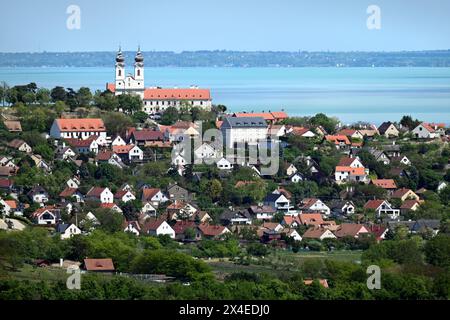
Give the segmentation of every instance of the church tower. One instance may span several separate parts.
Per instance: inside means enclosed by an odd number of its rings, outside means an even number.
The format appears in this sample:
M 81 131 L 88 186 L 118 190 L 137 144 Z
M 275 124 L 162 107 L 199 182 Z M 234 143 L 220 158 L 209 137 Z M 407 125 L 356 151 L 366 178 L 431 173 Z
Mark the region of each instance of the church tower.
M 134 70 L 134 77 L 137 87 L 136 89 L 143 89 L 145 88 L 144 83 L 144 57 L 139 47 L 138 46 L 138 50 L 135 57 Z
M 124 62 L 125 60 L 120 47 L 119 46 L 119 51 L 118 51 L 116 56 L 115 73 L 115 86 L 116 90 L 119 89 L 125 89 L 125 64 Z

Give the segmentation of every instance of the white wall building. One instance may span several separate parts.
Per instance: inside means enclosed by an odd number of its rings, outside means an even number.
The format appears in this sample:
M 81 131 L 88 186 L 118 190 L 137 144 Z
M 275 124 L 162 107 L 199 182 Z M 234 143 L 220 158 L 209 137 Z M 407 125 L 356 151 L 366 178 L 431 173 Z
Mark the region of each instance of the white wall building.
M 268 128 L 266 121 L 261 117 L 225 117 L 222 124 L 220 128 L 222 132 L 224 144 L 227 148 L 234 148 L 236 144 L 252 144 L 256 145 L 260 142 L 265 141 L 267 136 Z

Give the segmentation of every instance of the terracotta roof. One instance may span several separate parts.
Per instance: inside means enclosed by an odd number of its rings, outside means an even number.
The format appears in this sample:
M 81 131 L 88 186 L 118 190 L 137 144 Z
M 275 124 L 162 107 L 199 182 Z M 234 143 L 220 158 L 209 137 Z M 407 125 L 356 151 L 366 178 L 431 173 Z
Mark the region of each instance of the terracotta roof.
M 16 149 L 18 148 L 25 143 L 26 143 L 26 142 L 20 139 L 14 139 L 8 143 L 8 147 L 9 146 L 13 148 L 17 148 Z
M 113 83 L 107 83 L 106 89 L 113 93 L 115 92 L 115 84 Z
M 127 145 L 123 146 L 112 146 L 113 152 L 117 154 L 128 154 L 130 150 L 135 146 L 133 145 Z
M 297 222 L 299 225 L 300 223 L 298 216 L 285 216 L 283 217 L 283 221 L 286 225 L 290 226 L 295 222 Z
M 306 225 L 314 225 L 319 226 L 317 225 L 322 225 L 324 222 L 322 218 L 322 215 L 318 213 L 306 213 L 298 215 L 298 218 L 301 224 Z
M 347 166 L 337 166 L 335 171 L 338 172 L 348 172 L 352 175 L 365 175 L 365 168 L 363 167 L 354 168 Z
M 403 188 L 397 190 L 392 194 L 392 198 L 401 198 L 407 194 L 411 192 L 414 193 L 411 189 Z
M 215 125 L 217 129 L 220 129 L 222 125 L 223 121 L 217 120 L 216 122 L 215 120 Z
M 184 234 L 185 230 L 191 228 L 196 228 L 196 223 L 193 221 L 177 221 L 172 227 L 175 232 L 175 234 Z
M 412 200 L 408 199 L 403 202 L 400 208 L 410 210 L 415 207 L 413 206 L 420 205 L 420 202 L 416 200 Z
M 337 230 L 334 232 L 337 237 L 340 238 L 347 236 L 355 237 L 356 236 L 360 233 L 368 233 L 367 230 L 364 225 L 360 224 L 348 223 L 344 223 L 340 225 L 339 225 Z
M 371 180 L 372 184 L 373 184 L 384 189 L 396 189 L 397 187 L 395 181 L 392 179 L 373 179 Z
M 343 129 L 341 130 L 337 133 L 338 135 L 351 136 L 357 132 L 357 130 L 353 129 Z
M 310 129 L 303 127 L 298 127 L 294 126 L 293 125 L 291 134 L 301 136 L 305 134 L 306 132 L 310 131 Z
M 13 181 L 10 179 L 4 178 L 0 178 L 0 188 L 9 188 L 13 185 Z
M 102 150 L 97 154 L 96 159 L 98 161 L 108 161 L 114 154 L 114 152 L 110 150 Z
M 170 88 L 166 89 L 158 88 L 147 88 L 144 92 L 144 100 L 211 100 L 210 93 L 210 89 L 174 89 Z
M 39 208 L 32 213 L 32 217 L 36 218 L 43 214 L 44 212 L 49 211 L 53 213 L 51 214 L 56 214 L 53 211 L 56 209 L 55 206 L 46 206 Z
M 208 236 L 217 236 L 222 234 L 226 228 L 226 227 L 218 225 L 213 225 L 202 223 L 203 224 L 199 224 L 198 227 L 203 234 L 203 235 Z
M 350 145 L 351 143 L 347 136 L 343 135 L 326 135 L 325 138 L 327 141 L 335 143 L 337 146 L 340 142 L 344 142 L 346 145 Z
M 139 130 L 133 131 L 131 135 L 133 136 L 136 141 L 160 141 L 164 140 L 164 133 L 161 129 L 161 131 L 156 130 L 144 129 L 143 130 Z
M 279 226 L 281 224 L 274 222 L 264 222 L 262 225 L 262 227 L 270 230 L 273 230 Z
M 90 136 L 89 138 L 85 139 L 67 138 L 64 139 L 69 145 L 75 148 L 79 148 L 88 147 L 90 146 L 92 142 L 98 138 L 97 136 Z
M 86 270 L 89 271 L 113 271 L 115 270 L 114 265 L 112 259 L 108 258 L 103 258 L 105 259 L 84 259 L 84 265 Z
M 12 209 L 17 209 L 17 201 L 13 200 L 4 200 L 5 203 Z
M 112 209 L 116 207 L 120 209 L 115 203 L 101 203 L 100 206 L 101 208 Z
M 369 200 L 364 206 L 365 209 L 372 209 L 376 210 L 378 208 L 383 204 L 384 200 Z
M 303 199 L 301 203 L 302 203 L 301 208 L 308 209 L 316 203 L 319 199 L 313 198 L 306 198 L 304 199 Z
M 345 157 L 341 158 L 338 164 L 338 166 L 351 166 L 352 163 L 356 160 L 357 160 L 356 158 L 348 157 Z
M 114 198 L 119 199 L 121 199 L 124 195 L 128 193 L 128 191 L 126 190 L 119 190 L 114 194 Z
M 94 197 L 99 198 L 101 194 L 106 188 L 100 187 L 92 187 L 88 192 L 86 195 L 88 197 Z
M 271 112 L 272 116 L 277 120 L 281 120 L 289 118 L 288 117 L 287 113 L 283 111 L 277 111 L 275 112 Z
M 103 120 L 99 118 L 77 118 L 73 119 L 54 119 L 61 132 L 91 132 L 95 131 L 102 132 L 106 130 Z
M 144 188 L 143 190 L 142 197 L 142 201 L 150 201 L 157 193 L 161 191 L 160 189 L 156 188 Z
M 235 188 L 236 188 L 252 184 L 257 183 L 254 181 L 239 181 L 235 184 Z
M 329 287 L 328 283 L 326 279 L 319 279 L 319 284 L 323 286 L 325 288 L 329 288 Z M 314 280 L 310 279 L 306 279 L 308 280 L 304 280 L 304 284 L 307 285 L 312 285 Z
M 150 231 L 156 231 L 162 223 L 166 221 L 167 220 L 161 219 L 151 218 L 146 220 L 142 228 L 143 232 L 147 233 Z
M 383 234 L 387 229 L 387 227 L 381 225 L 371 224 L 369 225 L 365 225 L 366 229 L 371 233 L 374 234 L 375 238 L 378 240 L 380 240 Z
M 324 228 L 319 228 L 313 227 L 309 229 L 303 234 L 303 238 L 318 239 L 326 232 L 329 231 L 328 229 Z
M 77 188 L 73 188 L 67 187 L 58 195 L 63 198 L 67 197 L 71 197 L 78 189 Z

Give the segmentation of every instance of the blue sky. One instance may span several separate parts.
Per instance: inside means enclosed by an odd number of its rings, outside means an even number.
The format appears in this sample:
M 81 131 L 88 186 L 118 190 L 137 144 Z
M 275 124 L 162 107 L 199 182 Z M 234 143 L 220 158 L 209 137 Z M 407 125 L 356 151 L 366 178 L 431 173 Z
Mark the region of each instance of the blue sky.
M 125 50 L 134 50 L 139 43 L 143 50 L 175 51 L 192 50 L 267 50 L 350 51 L 354 50 L 369 51 L 386 51 L 440 49 L 450 49 L 450 0 L 269 0 L 120 0 L 38 0 L 0 0 L 0 52 L 48 51 L 115 51 L 120 43 Z M 67 7 L 73 3 L 81 8 L 81 30 L 67 30 Z M 367 7 L 373 3 L 381 8 L 381 30 L 367 30 Z

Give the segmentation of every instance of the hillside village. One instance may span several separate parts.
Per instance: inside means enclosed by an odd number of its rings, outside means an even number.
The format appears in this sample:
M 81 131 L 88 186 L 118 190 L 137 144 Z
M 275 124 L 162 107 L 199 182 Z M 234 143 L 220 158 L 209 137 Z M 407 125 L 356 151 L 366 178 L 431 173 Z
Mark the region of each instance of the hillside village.
M 165 237 L 184 245 L 201 247 L 204 241 L 224 242 L 234 238 L 242 249 L 256 244 L 276 250 L 300 251 L 343 250 L 367 249 L 371 244 L 395 239 L 398 235 L 419 236 L 426 240 L 448 230 L 450 191 L 450 135 L 446 124 L 421 122 L 405 115 L 398 123 L 387 120 L 378 127 L 367 122 L 344 126 L 336 119 L 320 114 L 310 117 L 290 117 L 284 112 L 228 113 L 225 106 L 213 106 L 208 110 L 191 107 L 182 108 L 168 107 L 159 119 L 119 106 L 128 97 L 114 97 L 107 91 L 95 94 L 87 105 L 68 106 L 72 102 L 56 100 L 54 105 L 17 103 L 2 112 L 0 156 L 0 206 L 2 217 L 0 228 L 9 232 L 22 232 L 28 228 L 41 228 L 66 241 L 75 237 L 90 236 L 96 229 L 131 234 L 136 237 Z M 267 144 L 279 146 L 278 169 L 275 175 L 263 175 L 261 163 L 253 163 L 245 156 L 226 155 L 227 148 L 237 149 L 255 145 L 260 150 Z M 215 141 L 206 142 L 174 156 L 172 151 L 184 141 L 202 138 L 204 131 L 211 128 L 219 130 L 223 137 L 225 149 Z M 193 164 L 186 161 L 187 154 L 193 154 L 197 161 Z M 112 101 L 117 106 L 112 111 L 105 101 Z M 86 258 L 113 258 L 102 256 L 91 256 Z

